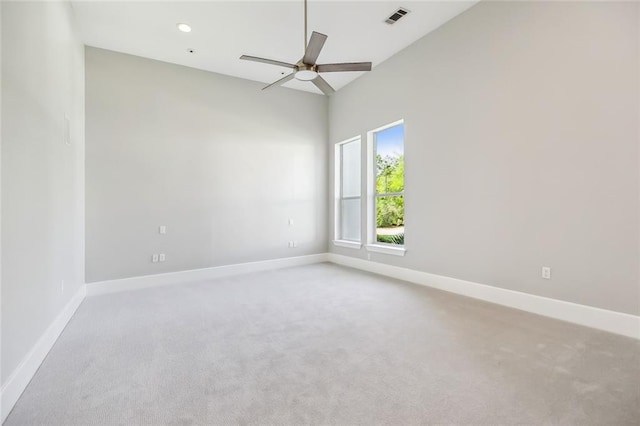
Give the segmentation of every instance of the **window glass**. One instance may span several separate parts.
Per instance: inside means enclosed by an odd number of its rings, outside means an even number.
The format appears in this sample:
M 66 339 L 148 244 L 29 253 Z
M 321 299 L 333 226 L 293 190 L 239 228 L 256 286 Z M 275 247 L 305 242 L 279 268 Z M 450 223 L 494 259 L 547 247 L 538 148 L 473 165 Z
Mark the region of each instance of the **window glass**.
M 352 241 L 360 241 L 360 235 L 361 231 L 360 227 L 361 219 L 361 202 L 359 197 L 352 199 L 345 199 L 341 201 L 341 219 L 342 239 Z
M 345 197 L 360 196 L 361 190 L 361 171 L 360 167 L 361 157 L 360 140 L 351 142 L 342 145 L 342 196 Z

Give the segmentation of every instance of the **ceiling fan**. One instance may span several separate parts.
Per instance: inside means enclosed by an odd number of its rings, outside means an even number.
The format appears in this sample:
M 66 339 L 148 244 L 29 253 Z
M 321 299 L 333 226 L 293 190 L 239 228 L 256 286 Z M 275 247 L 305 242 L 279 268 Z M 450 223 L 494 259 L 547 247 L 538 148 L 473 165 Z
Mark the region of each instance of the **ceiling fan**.
M 292 73 L 269 85 L 263 88 L 263 90 L 271 88 L 275 86 L 279 86 L 295 78 L 302 81 L 310 81 L 326 95 L 328 95 L 336 91 L 318 74 L 328 72 L 370 71 L 372 66 L 371 62 L 342 63 L 324 64 L 317 64 L 316 61 L 328 36 L 314 31 L 307 45 L 307 0 L 304 0 L 304 38 L 305 46 L 303 58 L 294 64 L 254 56 L 242 55 L 240 59 L 270 64 L 285 67 L 291 69 Z

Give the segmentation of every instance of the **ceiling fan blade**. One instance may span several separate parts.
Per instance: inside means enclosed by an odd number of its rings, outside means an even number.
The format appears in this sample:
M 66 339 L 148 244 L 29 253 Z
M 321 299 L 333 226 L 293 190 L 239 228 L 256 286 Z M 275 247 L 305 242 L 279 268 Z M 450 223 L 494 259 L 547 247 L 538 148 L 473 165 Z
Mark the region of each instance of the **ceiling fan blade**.
M 334 93 L 335 91 L 321 76 L 317 76 L 312 82 L 313 82 L 315 86 L 319 88 L 325 95 L 328 95 Z
M 356 63 L 345 63 L 323 64 L 317 64 L 317 72 L 336 72 L 359 71 L 371 71 L 372 67 L 372 62 L 358 62 Z
M 264 90 L 277 86 L 281 85 L 291 80 L 295 77 L 295 73 L 292 73 L 280 79 L 275 82 L 270 84 L 262 89 L 263 90 Z
M 274 60 L 263 58 L 245 55 L 241 55 L 240 59 L 245 60 L 270 64 L 273 65 L 280 66 L 292 69 L 296 69 L 296 65 Z
M 325 42 L 327 38 L 327 36 L 323 34 L 313 31 L 306 49 L 302 62 L 308 65 L 315 65 L 316 61 Z

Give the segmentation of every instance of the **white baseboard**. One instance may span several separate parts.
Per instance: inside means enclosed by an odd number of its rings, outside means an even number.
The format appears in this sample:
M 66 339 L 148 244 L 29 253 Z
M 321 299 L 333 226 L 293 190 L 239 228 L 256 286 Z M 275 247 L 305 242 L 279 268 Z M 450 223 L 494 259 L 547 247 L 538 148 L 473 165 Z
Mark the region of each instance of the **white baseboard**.
M 453 278 L 428 273 L 336 254 L 330 252 L 327 257 L 330 262 L 442 290 L 537 314 L 605 331 L 630 337 L 640 339 L 640 317 L 632 315 L 525 293 Z
M 1 391 L 0 414 L 0 424 L 4 422 L 25 389 L 64 329 L 86 296 L 85 285 L 82 285 L 78 291 L 62 310 L 62 311 L 44 333 L 20 364 L 14 371 L 2 387 Z
M 247 273 L 325 262 L 329 260 L 327 253 L 269 260 L 190 270 L 134 277 L 96 282 L 86 284 L 88 296 L 92 296 L 124 291 L 136 290 L 150 287 L 199 281 Z

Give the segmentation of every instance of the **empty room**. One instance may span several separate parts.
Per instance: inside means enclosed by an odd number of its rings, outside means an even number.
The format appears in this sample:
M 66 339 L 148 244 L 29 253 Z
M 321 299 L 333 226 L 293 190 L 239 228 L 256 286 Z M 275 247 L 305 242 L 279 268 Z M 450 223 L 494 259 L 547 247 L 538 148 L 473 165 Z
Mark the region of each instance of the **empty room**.
M 640 425 L 640 1 L 394 1 L 388 0 L 174 1 L 0 1 L 0 331 L 1 425 L 6 426 L 169 425 Z

